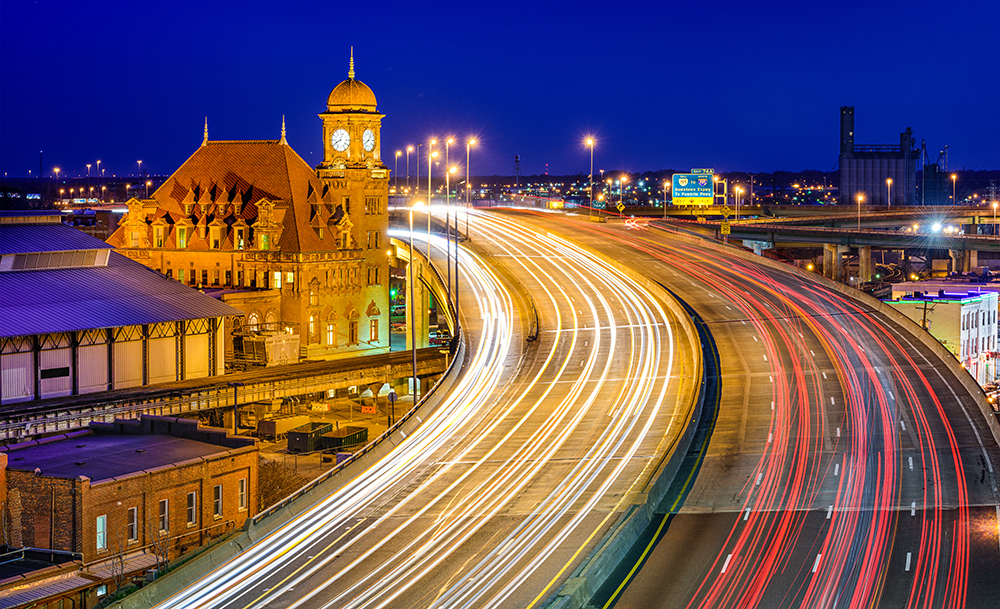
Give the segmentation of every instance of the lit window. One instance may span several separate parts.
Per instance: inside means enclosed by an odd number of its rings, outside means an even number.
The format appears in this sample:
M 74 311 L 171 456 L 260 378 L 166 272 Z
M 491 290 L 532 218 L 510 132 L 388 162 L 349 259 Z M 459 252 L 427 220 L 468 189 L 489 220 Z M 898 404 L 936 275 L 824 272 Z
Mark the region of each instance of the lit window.
M 239 480 L 238 492 L 239 508 L 240 511 L 245 511 L 247 508 L 247 479 L 245 478 Z
M 327 337 L 326 344 L 329 346 L 335 346 L 335 338 L 334 323 L 328 323 L 326 327 Z
M 97 551 L 105 551 L 107 548 L 107 515 L 102 515 L 97 517 L 96 524 L 96 547 Z
M 197 499 L 196 492 L 189 492 L 187 495 L 187 526 L 193 526 L 197 524 Z
M 379 335 L 378 319 L 371 319 L 370 322 L 370 341 L 374 342 L 378 341 Z
M 220 240 L 221 232 L 219 228 L 215 228 L 213 227 L 210 232 L 211 242 L 211 249 L 220 249 Z
M 285 280 L 286 284 L 292 284 L 294 281 L 294 272 L 292 271 L 288 271 L 287 273 L 286 271 L 286 276 Z
M 222 485 L 215 485 L 213 491 L 214 491 L 213 506 L 213 516 L 216 518 L 221 518 L 223 514 L 223 500 Z
M 154 228 L 154 246 L 158 248 L 163 248 L 163 226 L 158 226 Z
M 260 250 L 269 250 L 269 236 L 266 234 L 261 234 L 260 239 Z
M 272 289 L 281 289 L 281 272 L 276 270 L 273 274 L 273 284 Z
M 349 321 L 348 336 L 348 341 L 351 345 L 358 342 L 358 321 L 354 320 Z
M 134 542 L 138 540 L 138 530 L 137 507 L 130 507 L 127 512 L 127 529 L 128 541 Z
M 169 509 L 168 499 L 163 499 L 159 501 L 159 533 L 167 533 L 169 530 L 168 507 Z
M 244 233 L 243 229 L 237 229 L 236 234 L 236 249 L 240 250 L 244 250 Z

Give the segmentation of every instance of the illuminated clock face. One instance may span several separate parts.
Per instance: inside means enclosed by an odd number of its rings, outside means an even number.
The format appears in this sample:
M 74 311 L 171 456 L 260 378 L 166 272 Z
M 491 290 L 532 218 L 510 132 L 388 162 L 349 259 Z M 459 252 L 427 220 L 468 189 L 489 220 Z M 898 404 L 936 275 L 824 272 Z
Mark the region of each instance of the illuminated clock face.
M 338 129 L 331 135 L 331 145 L 336 151 L 343 152 L 348 148 L 350 141 L 349 133 L 343 129 Z
M 363 134 L 362 142 L 365 150 L 371 152 L 375 145 L 375 136 L 371 129 L 366 129 Z

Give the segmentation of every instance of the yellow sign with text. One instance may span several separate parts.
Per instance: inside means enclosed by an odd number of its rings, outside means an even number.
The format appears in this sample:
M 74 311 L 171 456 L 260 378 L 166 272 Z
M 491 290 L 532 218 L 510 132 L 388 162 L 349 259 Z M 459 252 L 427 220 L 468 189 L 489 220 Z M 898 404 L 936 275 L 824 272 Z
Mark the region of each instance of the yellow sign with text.
M 674 197 L 672 201 L 673 205 L 707 206 L 713 205 L 713 197 Z

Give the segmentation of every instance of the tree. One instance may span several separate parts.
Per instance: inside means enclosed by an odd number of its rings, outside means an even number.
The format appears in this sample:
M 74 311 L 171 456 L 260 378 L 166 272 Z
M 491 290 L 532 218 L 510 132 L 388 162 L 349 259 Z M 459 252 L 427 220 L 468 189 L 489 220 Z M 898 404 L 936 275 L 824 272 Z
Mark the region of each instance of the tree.
M 258 512 L 261 512 L 283 499 L 306 484 L 309 480 L 277 461 L 268 461 L 260 456 L 258 472 L 258 491 L 259 507 Z

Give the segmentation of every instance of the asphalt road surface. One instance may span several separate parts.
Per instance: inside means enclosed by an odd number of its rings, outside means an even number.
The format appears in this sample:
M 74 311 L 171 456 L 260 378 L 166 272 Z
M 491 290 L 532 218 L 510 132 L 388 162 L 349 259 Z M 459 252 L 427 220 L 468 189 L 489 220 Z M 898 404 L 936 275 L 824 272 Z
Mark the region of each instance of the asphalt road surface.
M 473 242 L 461 253 L 462 321 L 468 343 L 460 382 L 432 412 L 423 412 L 419 431 L 403 438 L 390 456 L 356 477 L 340 490 L 165 603 L 162 607 L 421 607 L 533 607 L 554 592 L 626 508 L 639 501 L 671 440 L 689 415 L 694 367 L 682 328 L 660 302 L 602 262 L 560 239 L 528 233 L 501 216 L 476 213 L 470 220 Z M 434 240 L 435 262 L 443 268 L 443 242 Z
M 664 518 L 657 540 L 639 552 L 637 575 L 626 585 L 603 589 L 592 606 L 647 609 L 674 607 L 1000 607 L 1000 547 L 996 482 L 1000 453 L 979 409 L 949 370 L 909 334 L 870 308 L 797 275 L 749 262 L 630 220 L 597 224 L 559 215 L 522 213 L 513 216 L 590 246 L 644 272 L 672 289 L 704 318 L 719 348 L 722 371 L 720 414 L 704 464 L 681 510 Z

